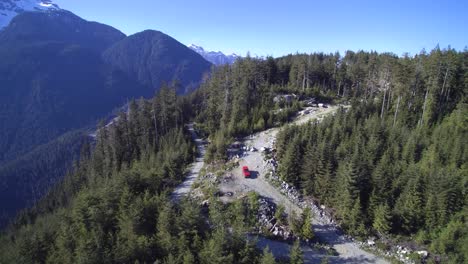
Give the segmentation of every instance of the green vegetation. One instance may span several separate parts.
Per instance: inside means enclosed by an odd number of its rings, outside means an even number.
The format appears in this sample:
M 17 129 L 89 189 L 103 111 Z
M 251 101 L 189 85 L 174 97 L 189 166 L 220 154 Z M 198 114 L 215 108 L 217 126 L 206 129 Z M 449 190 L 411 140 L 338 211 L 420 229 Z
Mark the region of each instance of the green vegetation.
M 307 239 L 305 240 L 310 240 L 314 238 L 314 233 L 312 227 L 312 210 L 311 212 L 310 208 L 305 208 L 303 212 L 302 219 L 303 217 L 303 222 L 301 232 L 302 230 L 301 234 L 302 238 Z
M 345 230 L 352 235 L 364 237 L 373 234 L 382 236 L 399 235 L 413 237 L 417 242 L 427 245 L 432 252 L 447 255 L 450 263 L 461 263 L 467 260 L 466 249 L 466 217 L 468 212 L 466 183 L 468 179 L 466 146 L 468 135 L 467 122 L 468 110 L 464 95 L 467 90 L 467 53 L 457 53 L 451 50 L 443 51 L 437 49 L 428 54 L 422 54 L 412 59 L 406 57 L 383 62 L 376 70 L 389 73 L 388 82 L 375 97 L 354 102 L 350 110 L 341 109 L 335 116 L 327 118 L 320 123 L 316 122 L 298 127 L 292 126 L 286 128 L 279 134 L 277 143 L 280 175 L 283 179 L 301 188 L 305 194 L 312 195 L 328 206 L 335 208 Z M 372 75 L 364 78 L 365 82 L 372 82 Z M 364 64 L 366 70 L 372 65 Z
M 211 64 L 196 53 L 191 50 L 187 47 L 171 37 L 161 32 L 152 30 L 147 30 L 135 34 L 116 42 L 109 48 L 103 52 L 103 58 L 106 63 L 120 70 L 135 79 L 145 86 L 154 88 L 159 86 L 164 82 L 168 82 L 177 81 L 180 85 L 177 91 L 178 94 L 184 94 L 196 88 L 201 80 L 203 75 L 210 70 Z
M 293 264 L 302 264 L 304 263 L 303 258 L 303 253 L 300 247 L 300 241 L 298 240 L 296 240 L 291 248 L 290 255 L 290 263 Z
M 264 60 L 247 58 L 232 65 L 216 69 L 209 80 L 191 98 L 197 114 L 197 120 L 212 140 L 210 160 L 225 159 L 225 146 L 231 139 L 286 122 L 304 103 L 299 100 L 314 97 L 320 102 L 352 102 L 351 110 L 342 109 L 333 117 L 327 118 L 321 123 L 314 123 L 298 127 L 287 127 L 279 134 L 276 146 L 280 178 L 301 189 L 304 194 L 313 196 L 334 209 L 344 228 L 352 235 L 364 237 L 371 234 L 388 237 L 400 236 L 427 246 L 434 254 L 441 254 L 454 264 L 466 261 L 466 235 L 467 195 L 466 183 L 468 174 L 466 166 L 467 110 L 465 95 L 468 90 L 468 51 L 458 52 L 452 49 L 442 50 L 437 47 L 429 53 L 423 51 L 414 57 L 372 52 L 348 52 L 342 57 L 338 54 L 293 55 L 276 59 L 268 58 Z M 273 100 L 279 94 L 294 94 L 296 98 L 287 103 Z M 291 226 L 299 235 L 302 224 L 291 220 Z
M 467 163 L 466 148 L 468 111 L 465 96 L 468 86 L 468 53 L 436 49 L 429 54 L 424 52 L 414 57 L 362 52 L 347 52 L 344 57 L 334 54 L 293 55 L 276 59 L 243 59 L 230 66 L 215 68 L 210 77 L 199 90 L 186 97 L 178 97 L 174 87 L 164 87 L 154 99 L 129 103 L 129 114 L 120 114 L 118 122 L 106 129 L 101 123 L 95 145 L 84 144 L 78 161 L 71 172 L 33 208 L 22 213 L 14 224 L 0 238 L 0 260 L 7 262 L 36 263 L 127 263 L 131 262 L 188 263 L 275 263 L 267 248 L 263 255 L 244 234 L 257 224 L 258 195 L 254 193 L 227 205 L 212 196 L 206 209 L 194 201 L 184 200 L 178 205 L 172 205 L 168 197 L 173 187 L 182 180 L 187 164 L 193 160 L 194 146 L 182 126 L 194 118 L 212 142 L 206 154 L 209 161 L 225 160 L 226 147 L 231 139 L 287 122 L 305 103 L 303 99 L 315 98 L 321 102 L 353 102 L 350 109 L 340 109 L 333 117 L 301 126 L 288 126 L 279 133 L 276 148 L 280 177 L 333 209 L 347 232 L 356 236 L 376 235 L 391 238 L 412 239 L 429 247 L 431 252 L 442 255 L 444 262 L 461 263 L 467 260 Z M 306 209 L 300 218 L 290 215 L 288 221 L 293 232 L 308 240 L 315 236 L 310 226 L 311 212 Z M 302 263 L 302 254 L 298 240 L 291 249 L 291 263 Z M 278 94 L 291 95 L 291 100 L 275 100 Z M 275 217 L 286 221 L 280 211 Z
M 192 96 L 193 109 L 196 109 L 196 119 L 201 129 L 209 134 L 213 143 L 207 148 L 207 161 L 224 159 L 226 155 L 225 150 L 228 143 L 236 136 L 249 134 L 255 131 L 260 131 L 272 126 L 284 123 L 301 108 L 297 99 L 290 102 L 274 102 L 274 97 L 279 93 L 286 91 L 280 84 L 287 81 L 289 65 L 279 66 L 277 61 L 271 58 L 264 60 L 246 58 L 237 62 L 231 66 L 222 66 L 214 69 L 209 80 L 202 85 Z
M 260 264 L 272 264 L 276 263 L 273 255 L 268 247 L 268 246 L 264 249 L 263 253 L 263 257 L 261 259 Z
M 74 166 L 73 161 L 78 159 L 81 147 L 86 138 L 85 132 L 79 130 L 67 133 L 48 143 L 37 147 L 32 151 L 13 161 L 7 162 L 0 166 L 0 201 L 9 201 L 2 204 L 0 211 L 0 228 L 6 227 L 6 225 L 18 208 L 23 208 L 33 205 L 43 197 L 55 183 L 59 182 L 63 177 Z M 40 175 L 48 175 L 45 179 Z
M 118 121 L 109 127 L 100 126 L 94 149 L 88 144 L 83 145 L 80 159 L 71 173 L 34 207 L 20 214 L 14 224 L 0 236 L 0 263 L 145 263 L 247 263 L 275 263 L 273 256 L 267 250 L 264 257 L 255 245 L 255 241 L 246 240 L 245 232 L 257 225 L 258 195 L 252 192 L 246 198 L 227 205 L 220 203 L 213 195 L 207 212 L 197 201 L 184 199 L 178 204 L 172 204 L 168 195 L 176 184 L 184 178 L 186 165 L 193 160 L 194 150 L 190 135 L 184 133 L 183 127 L 188 117 L 181 110 L 186 103 L 184 98 L 178 97 L 173 87 L 164 87 L 152 101 L 143 100 L 130 102 L 128 114 L 121 113 Z
M 14 18 L 15 26 L 6 28 L 0 32 L 0 101 L 2 112 L 0 119 L 0 161 L 10 160 L 69 131 L 90 125 L 106 115 L 115 107 L 122 105 L 127 97 L 132 94 L 130 87 L 136 88 L 135 83 L 121 74 L 111 70 L 99 59 L 101 53 L 113 43 L 125 37 L 123 33 L 109 26 L 88 22 L 69 12 L 64 11 L 55 17 L 43 13 L 35 12 L 24 13 Z M 116 98 L 121 93 L 123 98 Z M 146 95 L 151 95 L 149 89 Z
M 47 12 L 26 12 L 14 18 L 13 22 L 0 33 L 0 199 L 10 201 L 0 208 L 0 227 L 20 209 L 35 202 L 65 174 L 78 154 L 86 131 L 94 129 L 98 120 L 109 116 L 114 108 L 121 107 L 131 99 L 142 97 L 148 98 L 154 95 L 163 82 L 179 81 L 178 93 L 185 93 L 199 84 L 204 73 L 210 70 L 211 65 L 196 53 L 170 37 L 162 33 L 149 31 L 127 37 L 121 32 L 109 26 L 84 20 L 70 12 L 61 10 L 52 15 Z
M 183 178 L 185 166 L 192 161 L 193 151 L 190 135 L 184 135 L 183 128 L 185 118 L 179 110 L 182 103 L 172 88 L 163 88 L 158 96 L 152 101 L 141 100 L 130 104 L 128 115 L 121 114 L 118 122 L 107 128 L 101 125 L 93 152 L 86 143 L 82 149 L 81 157 L 73 172 L 67 175 L 62 183 L 53 188 L 35 207 L 22 213 L 2 238 L 0 254 L 2 259 L 8 263 L 16 262 L 27 263 L 88 263 L 117 262 L 126 263 L 130 260 L 148 261 L 157 258 L 168 257 L 168 246 L 174 246 L 175 242 L 162 243 L 184 230 L 191 234 L 186 239 L 195 239 L 197 233 L 190 230 L 200 230 L 199 212 L 186 211 L 196 207 L 189 205 L 185 208 L 171 208 L 166 193 Z M 179 225 L 168 221 L 176 221 L 172 215 L 178 215 L 177 219 L 191 218 Z M 154 116 L 150 109 L 159 109 Z M 166 231 L 163 227 L 172 228 Z

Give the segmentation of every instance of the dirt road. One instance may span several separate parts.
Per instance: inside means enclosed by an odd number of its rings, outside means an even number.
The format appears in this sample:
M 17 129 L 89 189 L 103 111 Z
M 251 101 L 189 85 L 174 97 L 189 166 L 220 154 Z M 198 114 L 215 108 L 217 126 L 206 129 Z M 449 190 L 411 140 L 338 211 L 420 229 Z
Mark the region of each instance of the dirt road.
M 204 165 L 205 145 L 202 139 L 199 137 L 194 128 L 194 124 L 192 123 L 187 125 L 188 129 L 191 133 L 192 139 L 195 143 L 197 148 L 197 154 L 196 159 L 191 165 L 190 171 L 187 175 L 185 180 L 178 186 L 176 188 L 171 195 L 171 201 L 177 201 L 183 196 L 187 194 L 191 191 L 191 187 L 199 175 L 200 171 Z
M 284 204 L 287 213 L 295 212 L 299 215 L 303 210 L 291 201 L 278 190 L 266 181 L 264 176 L 267 171 L 267 167 L 260 152 L 256 151 L 246 153 L 239 162 L 239 166 L 233 170 L 233 176 L 231 181 L 225 183 L 221 183 L 219 187 L 221 191 L 228 192 L 233 192 L 238 194 L 250 191 L 255 191 L 260 195 L 270 199 L 277 204 Z M 354 243 L 338 233 L 335 227 L 324 222 L 320 218 L 315 218 L 313 222 L 314 231 L 318 239 L 332 246 L 338 252 L 338 256 L 329 256 L 329 263 L 389 263 L 389 262 L 363 250 Z M 189 129 L 196 144 L 198 152 L 198 155 L 190 170 L 185 181 L 177 187 L 171 196 L 172 201 L 177 201 L 181 197 L 189 193 L 192 185 L 198 176 L 203 165 L 203 159 L 205 152 L 205 146 L 202 140 L 198 137 L 191 123 Z M 252 146 L 259 150 L 263 147 L 271 147 L 280 128 L 274 128 L 253 135 L 245 139 L 244 143 L 249 146 Z M 316 108 L 312 111 L 298 117 L 294 122 L 296 124 L 303 124 L 313 119 L 320 119 L 336 111 L 338 107 L 332 106 L 328 108 Z M 260 238 L 258 245 L 261 247 L 269 246 L 272 250 L 276 257 L 283 257 L 288 255 L 290 245 L 284 242 L 275 241 L 263 238 Z M 321 259 L 327 256 L 316 250 L 312 249 L 306 245 L 302 245 L 305 263 L 320 263 Z M 242 176 L 241 168 L 244 164 L 248 166 L 252 172 L 252 177 L 247 179 Z
M 287 213 L 294 211 L 299 214 L 302 210 L 279 191 L 266 181 L 265 176 L 268 167 L 263 160 L 262 154 L 258 151 L 246 153 L 239 162 L 239 167 L 234 169 L 234 184 L 241 186 L 241 190 L 251 190 L 255 191 L 260 195 L 269 198 L 277 204 L 284 204 Z M 358 245 L 341 235 L 334 226 L 324 222 L 319 218 L 314 218 L 313 225 L 316 236 L 319 240 L 333 246 L 339 255 L 329 258 L 330 263 L 390 263 L 384 259 L 376 256 L 361 249 Z M 259 150 L 263 147 L 272 147 L 273 142 L 280 128 L 274 128 L 253 135 L 244 140 L 244 144 L 248 146 L 252 146 Z M 327 108 L 315 108 L 313 112 L 300 116 L 293 122 L 296 124 L 303 124 L 313 119 L 320 119 L 324 116 L 334 113 L 339 108 L 335 106 Z M 303 247 L 306 263 L 320 263 L 320 256 L 314 251 Z M 252 172 L 253 178 L 244 178 L 241 172 L 242 166 L 248 166 Z M 220 186 L 226 191 L 232 183 Z

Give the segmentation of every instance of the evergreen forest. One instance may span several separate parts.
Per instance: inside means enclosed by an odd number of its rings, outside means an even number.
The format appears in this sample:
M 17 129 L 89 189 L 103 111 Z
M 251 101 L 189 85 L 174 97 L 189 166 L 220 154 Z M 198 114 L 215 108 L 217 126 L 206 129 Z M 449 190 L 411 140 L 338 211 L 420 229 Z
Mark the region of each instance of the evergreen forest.
M 254 193 L 231 204 L 223 204 L 212 196 L 208 209 L 190 199 L 184 199 L 177 205 L 170 200 L 171 191 L 182 181 L 189 165 L 196 156 L 196 148 L 185 125 L 194 121 L 208 142 L 205 163 L 226 162 L 228 144 L 236 139 L 273 127 L 285 125 L 279 134 L 275 144 L 281 179 L 297 187 L 304 196 L 310 196 L 330 208 L 345 232 L 361 240 L 371 236 L 393 240 L 411 241 L 425 247 L 443 263 L 466 263 L 468 259 L 468 209 L 467 132 L 468 50 L 460 51 L 436 48 L 429 52 L 423 51 L 414 56 L 362 51 L 330 54 L 319 53 L 290 55 L 278 58 L 243 58 L 230 65 L 213 67 L 209 75 L 196 91 L 186 96 L 177 95 L 177 84 L 163 85 L 154 98 L 136 100 L 110 125 L 100 122 L 96 139 L 89 139 L 81 145 L 81 154 L 62 181 L 57 184 L 34 206 L 20 213 L 0 237 L 0 263 L 276 263 L 269 249 L 261 251 L 245 235 L 256 223 L 257 198 Z M 317 103 L 344 105 L 334 115 L 300 126 L 286 124 L 313 99 Z M 303 263 L 297 242 L 292 248 L 290 263 Z M 291 100 L 277 99 L 288 95 Z

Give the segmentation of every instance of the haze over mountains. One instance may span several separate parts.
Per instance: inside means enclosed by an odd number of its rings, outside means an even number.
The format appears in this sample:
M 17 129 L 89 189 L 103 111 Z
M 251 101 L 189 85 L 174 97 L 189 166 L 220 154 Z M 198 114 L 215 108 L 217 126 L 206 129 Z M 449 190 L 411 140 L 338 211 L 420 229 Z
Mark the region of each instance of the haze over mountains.
M 179 86 L 177 93 L 184 93 L 199 85 L 205 72 L 209 71 L 211 64 L 198 54 L 164 33 L 156 31 L 145 31 L 128 37 L 117 29 L 100 23 L 87 21 L 47 1 L 9 1 L 2 0 L 0 7 L 0 62 L 0 201 L 11 201 L 8 206 L 2 205 L 0 214 L 9 215 L 46 191 L 48 187 L 64 174 L 73 157 L 69 152 L 76 153 L 84 134 L 76 131 L 95 126 L 97 121 L 108 116 L 113 109 L 122 105 L 132 98 L 153 96 L 162 83 L 176 81 Z

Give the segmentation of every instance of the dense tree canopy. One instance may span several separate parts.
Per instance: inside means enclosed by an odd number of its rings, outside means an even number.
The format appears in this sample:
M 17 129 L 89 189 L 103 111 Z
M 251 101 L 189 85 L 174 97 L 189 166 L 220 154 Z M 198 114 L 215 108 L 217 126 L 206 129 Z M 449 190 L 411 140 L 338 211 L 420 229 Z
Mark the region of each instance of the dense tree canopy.
M 428 244 L 437 253 L 449 254 L 454 263 L 466 262 L 466 233 L 461 226 L 466 224 L 468 195 L 466 187 L 467 175 L 467 103 L 464 96 L 467 90 L 467 62 L 466 52 L 458 53 L 452 50 L 441 51 L 437 48 L 429 54 L 422 53 L 414 58 L 395 58 L 383 56 L 375 74 L 382 76 L 376 79 L 378 89 L 372 92 L 372 85 L 361 89 L 354 88 L 353 94 L 361 94 L 352 98 L 354 102 L 350 110 L 341 109 L 335 116 L 326 119 L 320 123 L 316 122 L 299 127 L 288 127 L 279 134 L 277 144 L 281 178 L 301 188 L 305 194 L 312 195 L 323 203 L 336 209 L 337 216 L 342 220 L 342 225 L 351 235 L 362 236 L 377 234 L 384 237 L 389 234 L 414 235 L 417 242 Z M 373 83 L 371 53 L 368 63 L 360 65 L 371 74 L 360 77 L 367 83 Z M 458 234 L 452 237 L 444 235 L 451 232 Z M 452 248 L 450 254 L 446 247 Z
M 342 108 L 333 116 L 301 126 L 287 126 L 279 133 L 276 145 L 280 177 L 334 210 L 344 229 L 351 235 L 363 237 L 370 235 L 389 238 L 396 236 L 413 239 L 453 263 L 462 263 L 467 260 L 467 155 L 466 151 L 467 129 L 468 52 L 437 48 L 429 53 L 424 51 L 414 57 L 372 52 L 347 52 L 343 57 L 339 54 L 299 54 L 278 58 L 255 59 L 249 57 L 237 61 L 234 65 L 215 68 L 199 90 L 186 97 L 177 96 L 175 88 L 164 86 L 154 99 L 130 102 L 127 113 L 122 113 L 112 125 L 100 124 L 95 143 L 83 145 L 80 158 L 65 179 L 34 207 L 22 213 L 15 222 L 0 238 L 0 258 L 25 263 L 127 263 L 131 262 L 184 263 L 274 263 L 274 259 L 267 248 L 263 254 L 255 248 L 255 244 L 245 239 L 245 231 L 256 222 L 255 213 L 258 208 L 258 197 L 252 193 L 245 198 L 226 205 L 213 198 L 207 210 L 187 200 L 173 206 L 167 197 L 171 189 L 182 180 L 186 166 L 193 159 L 194 147 L 183 125 L 195 118 L 198 126 L 211 142 L 207 150 L 207 161 L 226 159 L 226 146 L 231 139 L 285 123 L 312 98 L 319 102 L 338 102 L 350 104 L 351 108 Z M 311 211 L 305 211 L 300 221 L 294 221 L 293 229 L 304 238 L 313 239 L 314 233 L 310 227 Z M 291 250 L 291 262 L 303 263 L 298 241 Z
M 395 235 L 414 236 L 418 242 L 429 245 L 434 252 L 451 255 L 450 259 L 455 263 L 466 260 L 463 246 L 467 235 L 461 226 L 466 226 L 467 204 L 467 162 L 466 149 L 468 112 L 465 95 L 468 90 L 468 52 L 436 48 L 430 52 L 424 51 L 412 57 L 406 55 L 399 57 L 392 54 L 371 52 L 347 52 L 343 57 L 338 54 L 298 54 L 276 59 L 259 59 L 247 58 L 232 65 L 216 69 L 209 80 L 192 97 L 201 127 L 210 135 L 213 143 L 209 151 L 208 160 L 224 158 L 226 145 L 233 137 L 244 135 L 286 122 L 304 103 L 300 101 L 313 97 L 321 102 L 337 101 L 352 103 L 351 110 L 342 109 L 333 117 L 300 127 L 287 127 L 280 133 L 276 144 L 280 177 L 297 186 L 307 195 L 312 195 L 323 203 L 334 208 L 344 227 L 350 234 L 360 236 L 375 234 L 382 236 Z M 290 102 L 276 100 L 277 95 L 295 95 Z

